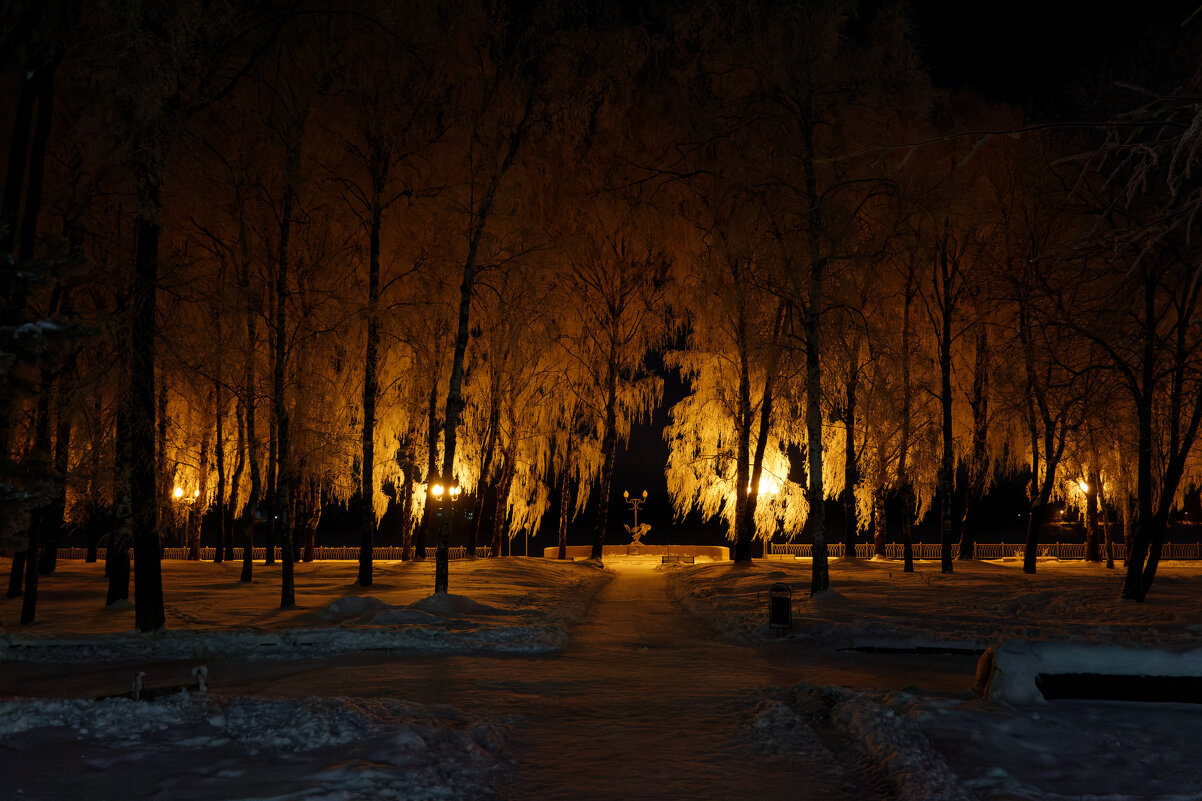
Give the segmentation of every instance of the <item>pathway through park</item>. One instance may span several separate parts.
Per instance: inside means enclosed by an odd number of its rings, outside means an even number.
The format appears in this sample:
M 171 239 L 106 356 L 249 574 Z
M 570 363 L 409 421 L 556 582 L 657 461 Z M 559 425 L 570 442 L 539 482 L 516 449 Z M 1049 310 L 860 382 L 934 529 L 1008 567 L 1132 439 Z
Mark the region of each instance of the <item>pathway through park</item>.
M 881 797 L 868 776 L 858 775 L 854 765 L 839 764 L 819 746 L 788 754 L 774 753 L 753 735 L 753 719 L 769 688 L 789 687 L 801 681 L 871 687 L 920 685 L 950 692 L 968 687 L 972 666 L 967 659 L 952 660 L 945 668 L 932 669 L 929 658 L 890 657 L 887 667 L 879 655 L 807 656 L 798 645 L 751 646 L 717 642 L 701 623 L 668 599 L 666 576 L 646 560 L 617 558 L 606 561 L 615 576 L 596 598 L 587 621 L 572 630 L 572 644 L 563 654 L 547 657 L 362 657 L 349 663 L 314 665 L 286 675 L 267 676 L 219 691 L 266 695 L 304 695 L 321 686 L 323 694 L 365 697 L 390 696 L 456 705 L 471 714 L 509 722 L 509 747 L 516 763 L 513 781 L 498 791 L 504 801 L 531 799 L 784 799 L 865 800 Z

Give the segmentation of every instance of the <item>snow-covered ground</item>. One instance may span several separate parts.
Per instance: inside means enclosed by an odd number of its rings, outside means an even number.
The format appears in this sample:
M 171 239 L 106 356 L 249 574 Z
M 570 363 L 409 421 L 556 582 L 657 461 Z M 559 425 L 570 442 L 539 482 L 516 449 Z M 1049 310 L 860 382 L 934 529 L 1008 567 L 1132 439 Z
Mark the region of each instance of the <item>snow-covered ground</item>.
M 1003 639 L 1080 640 L 1153 645 L 1202 643 L 1202 561 L 1161 562 L 1155 583 L 1144 604 L 1119 599 L 1123 571 L 1085 562 L 1040 559 L 1036 575 L 1023 574 L 1019 560 L 956 562 L 954 574 L 940 574 L 938 562 L 918 561 L 915 573 L 903 573 L 901 561 L 835 560 L 830 563 L 832 589 L 809 599 L 810 559 L 754 561 L 750 566 L 719 563 L 683 567 L 669 572 L 671 590 L 684 606 L 711 625 L 720 637 L 771 637 L 767 624 L 767 592 L 773 583 L 784 582 L 792 589 L 793 628 L 787 635 L 832 648 L 953 648 L 982 650 Z
M 334 801 L 344 799 L 490 799 L 496 774 L 503 771 L 504 726 L 469 719 L 454 708 L 425 706 L 392 699 L 311 698 L 297 701 L 248 698 L 219 698 L 183 693 L 146 703 L 123 698 L 99 700 L 24 700 L 0 702 L 0 798 L 218 799 L 257 798 Z
M 1121 571 L 1078 562 L 1040 561 L 1037 575 L 1022 574 L 1020 563 L 1009 561 L 957 563 L 954 575 L 941 575 L 938 562 L 919 562 L 917 574 L 903 574 L 900 562 L 831 562 L 832 590 L 809 599 L 810 560 L 682 567 L 668 570 L 671 592 L 724 639 L 765 640 L 774 636 L 767 626 L 767 589 L 777 581 L 793 588 L 793 629 L 779 643 L 806 642 L 825 648 L 906 649 L 921 652 L 948 648 L 980 648 L 1019 638 L 1037 643 L 1022 666 L 1055 656 L 1068 673 L 1139 674 L 1134 665 L 1143 660 L 1149 671 L 1177 669 L 1167 655 L 1202 645 L 1202 563 L 1163 563 L 1146 603 L 1120 600 Z M 753 727 L 764 742 L 789 743 L 805 754 L 811 741 L 844 744 L 902 800 L 983 799 L 994 801 L 1087 799 L 1097 801 L 1202 799 L 1202 776 L 1197 767 L 1197 744 L 1202 741 L 1202 710 L 1196 704 L 1071 700 L 1019 705 L 977 698 L 968 689 L 951 697 L 914 688 L 875 692 L 805 683 L 765 694 Z
M 1120 569 L 1041 559 L 1038 574 L 1027 577 L 1015 561 L 960 563 L 949 577 L 928 561 L 906 575 L 898 562 L 832 562 L 832 591 L 810 600 L 808 560 L 660 566 L 656 560 L 611 560 L 605 572 L 590 564 L 513 558 L 451 564 L 451 597 L 431 597 L 433 564 L 378 563 L 374 587 L 358 588 L 352 561 L 297 565 L 297 610 L 278 610 L 278 569 L 257 565 L 254 585 L 238 583 L 239 565 L 164 563 L 169 630 L 151 636 L 134 633 L 132 608 L 103 609 L 103 568 L 70 561 L 41 583 L 38 623 L 16 626 L 20 600 L 0 600 L 0 674 L 11 677 L 0 694 L 0 798 L 227 799 L 723 798 L 744 797 L 1004 801 L 1202 801 L 1202 777 L 1196 766 L 1202 711 L 1196 704 L 1069 700 L 1019 704 L 974 697 L 970 651 L 1013 640 L 1057 643 L 1057 659 L 1100 653 L 1097 673 L 1139 664 L 1138 647 L 1154 659 L 1202 645 L 1202 563 L 1165 563 L 1145 604 L 1119 600 Z M 767 626 L 768 589 L 782 580 L 793 589 L 793 630 L 779 639 Z M 211 659 L 225 671 L 208 694 L 178 689 L 194 664 L 183 657 Z M 146 668 L 149 701 L 120 698 L 138 666 Z M 76 698 L 24 698 L 15 681 L 49 694 Z M 154 684 L 156 670 L 176 678 Z
M 357 586 L 357 561 L 331 561 L 295 564 L 296 607 L 279 609 L 279 566 L 254 565 L 254 582 L 240 583 L 241 563 L 162 562 L 167 626 L 164 632 L 146 635 L 135 632 L 134 605 L 123 601 L 105 609 L 106 582 L 102 564 L 63 559 L 54 575 L 39 579 L 37 617 L 33 626 L 17 626 L 22 599 L 0 599 L 0 660 L 98 660 L 143 655 L 165 658 L 233 656 L 259 658 L 327 657 L 334 653 L 373 650 L 437 653 L 475 651 L 534 653 L 561 650 L 568 642 L 566 629 L 586 615 L 591 599 L 610 576 L 591 563 L 518 558 L 453 561 L 450 568 L 449 595 L 433 596 L 434 562 L 376 562 L 372 586 Z M 9 562 L 0 558 L 0 571 L 7 571 Z

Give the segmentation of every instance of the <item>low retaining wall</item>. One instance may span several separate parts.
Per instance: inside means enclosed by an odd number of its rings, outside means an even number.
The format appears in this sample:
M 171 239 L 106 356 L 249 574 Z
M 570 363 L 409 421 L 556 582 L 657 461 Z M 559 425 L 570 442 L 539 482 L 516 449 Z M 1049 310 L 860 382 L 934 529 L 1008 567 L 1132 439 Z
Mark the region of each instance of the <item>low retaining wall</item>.
M 721 546 L 671 545 L 605 545 L 603 549 L 603 557 L 618 556 L 656 556 L 673 555 L 692 556 L 696 558 L 707 558 L 714 561 L 726 561 L 730 559 L 729 548 Z M 591 546 L 567 546 L 566 555 L 567 559 L 588 558 L 592 551 Z M 543 558 L 558 559 L 559 547 L 543 548 Z

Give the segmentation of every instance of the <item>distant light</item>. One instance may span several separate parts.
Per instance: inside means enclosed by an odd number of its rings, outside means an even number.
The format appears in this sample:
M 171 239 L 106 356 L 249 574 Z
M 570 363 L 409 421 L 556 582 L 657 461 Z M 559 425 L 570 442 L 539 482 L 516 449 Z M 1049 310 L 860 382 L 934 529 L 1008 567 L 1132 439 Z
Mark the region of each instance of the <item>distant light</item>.
M 184 491 L 181 487 L 177 486 L 174 489 L 173 494 L 174 498 L 179 499 L 183 497 Z
M 449 494 L 453 500 L 458 498 L 462 491 L 457 483 L 451 486 L 449 490 Z
M 1083 479 L 1079 481 L 1079 487 L 1083 493 L 1089 493 L 1090 489 L 1089 484 Z
M 199 497 L 200 491 L 199 489 L 196 489 L 193 494 L 194 499 Z
M 431 488 L 431 494 L 436 498 L 441 498 L 445 490 L 444 486 L 440 483 L 435 483 Z

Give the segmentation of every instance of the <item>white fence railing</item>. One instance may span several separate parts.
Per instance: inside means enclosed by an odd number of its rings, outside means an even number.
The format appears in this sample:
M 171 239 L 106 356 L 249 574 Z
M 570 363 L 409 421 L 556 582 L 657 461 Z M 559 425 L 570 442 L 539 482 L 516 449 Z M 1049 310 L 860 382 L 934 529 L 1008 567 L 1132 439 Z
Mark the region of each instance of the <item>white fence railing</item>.
M 319 560 L 359 560 L 359 546 L 347 547 L 319 547 L 314 549 L 314 559 Z M 372 552 L 373 560 L 402 560 L 403 549 L 399 547 L 373 547 Z M 86 559 L 87 548 L 58 548 L 57 557 L 61 559 Z M 168 547 L 163 550 L 163 559 L 182 560 L 187 558 L 187 549 L 182 547 Z M 448 549 L 449 559 L 466 559 L 466 546 L 453 546 Z M 200 561 L 212 561 L 216 554 L 215 547 L 205 547 L 200 549 Z M 262 547 L 252 548 L 252 560 L 266 560 L 266 549 Z M 241 561 L 243 557 L 243 548 L 235 547 L 231 561 Z M 476 556 L 489 557 L 490 547 L 477 547 Z M 425 548 L 427 558 L 435 559 L 437 549 L 432 547 Z M 97 558 L 103 561 L 106 557 L 106 548 L 98 548 Z M 275 560 L 282 560 L 282 549 L 275 547 Z M 303 547 L 299 554 L 304 555 Z
M 996 559 L 1013 556 L 1025 549 L 1024 543 L 976 543 L 974 556 L 978 559 Z M 1039 544 L 1039 555 L 1065 559 L 1085 559 L 1085 543 L 1055 543 Z M 1161 560 L 1171 560 L 1202 559 L 1202 543 L 1165 543 L 1162 547 Z M 812 554 L 812 544 L 782 544 L 772 543 L 768 556 L 810 558 Z M 913 543 L 912 552 L 915 559 L 941 559 L 941 545 L 937 543 Z M 903 546 L 899 543 L 887 543 L 885 557 L 892 559 L 903 559 Z M 856 558 L 871 558 L 873 554 L 873 543 L 856 543 Z M 832 559 L 844 556 L 844 543 L 827 543 L 828 554 Z M 1113 543 L 1114 559 L 1123 560 L 1126 555 L 1126 544 Z M 952 545 L 953 558 L 959 558 L 959 543 Z M 1105 553 L 1103 545 L 1100 550 L 1104 559 Z

